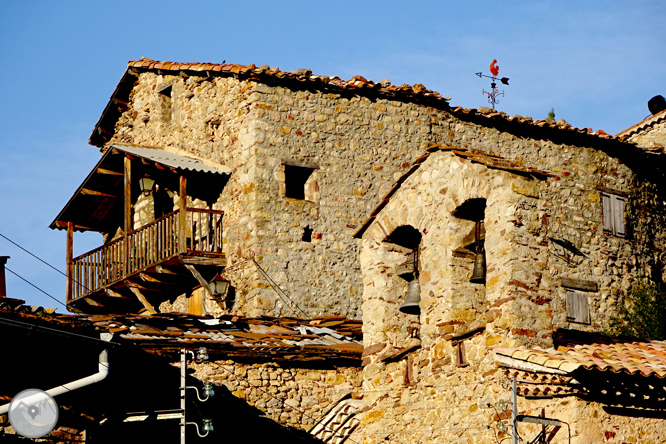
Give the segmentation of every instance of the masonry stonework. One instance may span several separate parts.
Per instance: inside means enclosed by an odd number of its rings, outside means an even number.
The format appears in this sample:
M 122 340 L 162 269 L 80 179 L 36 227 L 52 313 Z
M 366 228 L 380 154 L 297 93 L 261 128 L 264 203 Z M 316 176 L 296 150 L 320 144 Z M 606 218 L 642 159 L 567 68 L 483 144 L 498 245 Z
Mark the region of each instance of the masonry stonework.
M 229 360 L 210 363 L 193 364 L 196 378 L 219 385 L 224 385 L 235 396 L 262 411 L 270 418 L 284 425 L 291 426 L 307 431 L 331 408 L 343 397 L 359 389 L 361 382 L 361 373 L 357 367 L 315 368 L 292 366 L 275 363 L 242 363 Z

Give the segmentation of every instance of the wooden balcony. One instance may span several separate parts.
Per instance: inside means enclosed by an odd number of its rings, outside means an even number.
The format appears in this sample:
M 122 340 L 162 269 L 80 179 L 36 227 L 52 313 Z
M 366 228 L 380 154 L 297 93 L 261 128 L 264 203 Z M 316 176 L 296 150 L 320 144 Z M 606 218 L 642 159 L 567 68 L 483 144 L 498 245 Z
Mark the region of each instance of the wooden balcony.
M 96 249 L 75 258 L 68 265 L 69 283 L 67 293 L 68 306 L 75 311 L 134 312 L 143 310 L 154 311 L 154 305 L 176 297 L 206 283 L 225 262 L 223 252 L 223 211 L 187 207 L 186 211 L 177 210 Z

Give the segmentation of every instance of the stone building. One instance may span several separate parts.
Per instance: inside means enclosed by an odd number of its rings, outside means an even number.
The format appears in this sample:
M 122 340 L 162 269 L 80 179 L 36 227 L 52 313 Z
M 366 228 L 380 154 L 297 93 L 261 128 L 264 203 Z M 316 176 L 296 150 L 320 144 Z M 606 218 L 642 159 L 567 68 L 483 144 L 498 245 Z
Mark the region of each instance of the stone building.
M 622 157 L 628 146 L 603 133 L 595 134 L 565 124 L 507 116 L 488 110 L 477 111 L 450 107 L 447 99 L 419 84 L 396 86 L 385 80 L 378 84 L 357 76 L 345 82 L 336 77 L 313 75 L 308 69 L 287 73 L 276 68 L 220 64 L 181 64 L 144 59 L 130 63 L 91 135 L 90 143 L 102 149 L 102 160 L 53 223 L 52 228 L 69 229 L 71 238 L 78 229 L 103 232 L 105 245 L 89 255 L 67 260 L 74 282 L 69 305 L 76 310 L 124 311 L 187 309 L 193 312 L 311 316 L 336 314 L 359 319 L 362 287 L 357 244 L 353 235 L 397 179 L 433 144 L 504 154 L 509 159 L 523 160 L 525 146 L 535 140 L 528 153 L 535 158 L 549 150 L 569 151 L 569 143 L 594 148 L 586 151 L 592 158 L 601 150 Z M 612 166 L 595 166 L 593 158 L 586 162 L 573 159 L 570 166 L 599 169 L 599 185 L 627 193 L 630 183 L 620 183 Z M 231 283 L 222 297 L 208 291 L 206 283 L 215 277 Z M 568 179 L 580 176 L 565 163 L 553 167 L 552 173 Z M 153 189 L 142 194 L 139 185 L 143 178 L 154 180 Z M 580 192 L 568 186 L 569 206 L 574 208 Z M 188 285 L 174 289 L 169 273 Z M 569 234 L 591 237 L 594 229 Z M 164 239 L 156 233 L 180 230 Z M 100 282 L 89 282 L 88 276 L 105 276 Z M 145 249 L 157 242 L 156 252 Z M 126 269 L 118 269 L 117 262 L 124 262 Z
M 642 431 L 620 430 L 629 420 L 604 409 L 609 400 L 597 400 L 588 417 L 573 368 L 604 372 L 608 366 L 593 362 L 605 340 L 593 335 L 605 326 L 617 303 L 634 283 L 663 281 L 666 261 L 663 112 L 616 137 L 558 122 L 450 106 L 447 99 L 419 84 L 398 86 L 357 77 L 347 81 L 302 70 L 286 73 L 277 68 L 205 63 L 182 64 L 144 59 L 130 62 L 91 136 L 90 143 L 102 150 L 102 158 L 51 226 L 68 232 L 69 307 L 76 311 L 105 314 L 150 314 L 149 320 L 174 311 L 217 317 L 291 316 L 312 319 L 320 315 L 363 319 L 363 378 L 354 368 L 293 370 L 280 363 L 247 364 L 219 355 L 218 366 L 231 366 L 266 386 L 308 380 L 309 393 L 300 395 L 297 407 L 317 410 L 331 407 L 330 393 L 342 393 L 322 386 L 321 381 L 349 379 L 354 396 L 322 420 L 333 422 L 339 413 L 363 409 L 351 438 L 356 442 L 494 442 L 508 411 L 494 408 L 508 391 L 502 381 L 520 371 L 520 394 L 534 395 L 524 384 L 533 377 L 542 383 L 539 391 L 564 395 L 555 406 L 551 400 L 519 401 L 518 412 L 565 420 L 577 441 L 651 439 L 658 428 L 660 404 L 638 406 L 650 410 L 635 421 Z M 71 254 L 73 235 L 76 230 L 102 232 L 102 247 L 74 259 Z M 268 406 L 257 396 L 251 400 L 279 421 L 306 428 L 313 424 L 285 409 Z M 609 366 L 649 384 L 664 375 L 658 366 L 631 373 L 638 360 Z M 243 394 L 246 390 L 205 366 L 199 372 Z M 420 301 L 410 307 L 418 316 L 400 312 L 408 286 Z M 542 359 L 556 352 L 566 371 Z M 584 434 L 598 418 L 609 427 Z M 644 358 L 658 361 L 659 347 L 650 347 Z M 574 347 L 583 340 L 593 344 L 586 355 Z M 528 423 L 524 436 L 537 431 Z M 566 442 L 558 431 L 553 442 Z M 249 330 L 253 339 L 266 333 Z M 529 359 L 543 361 L 537 368 Z
M 511 409 L 499 400 L 509 400 L 508 378 L 518 379 L 517 428 L 523 439 L 542 432 L 555 442 L 584 442 L 662 442 L 664 354 L 662 342 L 637 343 L 593 334 L 605 327 L 621 297 L 636 283 L 663 281 L 666 261 L 663 126 L 663 116 L 656 115 L 619 137 L 592 139 L 561 131 L 562 125 L 542 123 L 511 127 L 506 116 L 469 111 L 473 117 L 455 127 L 464 134 L 454 146 L 433 145 L 395 185 L 357 234 L 362 241 L 364 368 L 362 428 L 356 433 L 365 442 L 495 442 L 509 436 L 499 424 L 511 425 Z M 404 297 L 416 282 L 419 286 L 417 299 Z

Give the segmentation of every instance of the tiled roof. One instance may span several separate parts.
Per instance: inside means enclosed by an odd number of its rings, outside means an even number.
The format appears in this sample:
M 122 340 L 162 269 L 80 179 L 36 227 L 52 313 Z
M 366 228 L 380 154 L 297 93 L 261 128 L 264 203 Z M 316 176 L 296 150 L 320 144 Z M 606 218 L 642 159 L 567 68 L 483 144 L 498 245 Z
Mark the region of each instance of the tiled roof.
M 206 346 L 213 357 L 240 357 L 256 359 L 286 359 L 306 361 L 338 358 L 360 362 L 363 346 L 360 320 L 349 320 L 342 317 L 319 317 L 308 319 L 264 317 L 252 318 L 226 315 L 216 318 L 179 313 L 160 313 L 152 316 L 132 315 L 77 315 L 53 313 L 40 308 L 21 305 L 21 300 L 0 299 L 0 319 L 4 318 L 34 322 L 44 325 L 111 332 L 156 354 L 169 354 L 184 347 Z
M 139 73 L 149 71 L 175 75 L 180 73 L 203 76 L 230 76 L 266 83 L 280 83 L 288 85 L 306 84 L 311 87 L 338 92 L 343 92 L 424 104 L 441 109 L 445 109 L 463 119 L 477 119 L 492 126 L 501 125 L 521 125 L 522 128 L 551 130 L 577 137 L 592 137 L 596 139 L 611 140 L 615 138 L 601 130 L 595 132 L 590 128 L 575 128 L 563 120 L 534 120 L 530 117 L 518 116 L 509 117 L 506 113 L 483 107 L 476 109 L 449 106 L 450 98 L 443 97 L 439 92 L 431 90 L 421 84 L 393 86 L 387 79 L 378 83 L 358 75 L 348 80 L 343 80 L 336 76 L 315 75 L 308 68 L 285 72 L 276 67 L 232 64 L 200 63 L 181 63 L 157 61 L 145 58 L 136 61 L 130 61 L 126 70 L 90 137 L 90 144 L 101 147 L 109 141 L 115 127 L 115 123 L 121 114 L 128 106 L 130 92 Z
M 635 134 L 639 132 L 643 131 L 659 123 L 666 121 L 666 110 L 662 110 L 662 111 L 648 117 L 642 121 L 621 132 L 616 135 L 617 138 L 624 140 L 629 138 Z
M 581 344 L 567 347 L 561 346 L 556 349 L 526 348 L 499 348 L 495 350 L 497 361 L 509 366 L 514 366 L 504 358 L 510 358 L 517 367 L 526 368 L 531 364 L 538 368 L 551 369 L 563 374 L 569 374 L 580 368 L 618 373 L 625 373 L 633 375 L 654 376 L 661 378 L 666 377 L 666 341 L 648 341 L 644 342 L 628 342 Z

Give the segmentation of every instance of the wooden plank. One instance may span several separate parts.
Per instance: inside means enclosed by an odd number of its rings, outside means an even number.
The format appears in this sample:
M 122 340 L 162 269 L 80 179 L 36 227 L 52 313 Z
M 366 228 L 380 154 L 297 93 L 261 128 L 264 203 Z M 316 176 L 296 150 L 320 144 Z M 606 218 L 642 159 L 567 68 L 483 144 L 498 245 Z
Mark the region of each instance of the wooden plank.
M 116 298 L 127 299 L 132 299 L 116 291 L 109 288 L 107 288 L 106 290 L 105 288 L 105 293 L 110 297 Z
M 577 279 L 562 277 L 560 280 L 561 286 L 580 290 L 587 291 L 596 292 L 598 288 L 596 282 L 588 280 Z
M 208 296 L 212 299 L 213 295 L 210 289 L 209 283 L 208 282 L 200 273 L 195 267 L 194 265 L 186 264 L 185 265 L 185 266 L 191 273 L 195 278 L 201 285 Z
M 157 265 L 155 268 L 155 269 L 158 273 L 165 274 L 173 275 L 177 275 L 180 274 L 176 272 L 165 267 L 161 265 Z
M 199 289 L 195 289 L 191 294 L 191 295 L 188 299 L 188 313 L 195 315 L 203 315 L 203 309 L 202 292 L 205 290 Z M 207 286 L 203 288 L 209 288 Z
M 179 184 L 179 200 L 178 205 L 179 209 L 178 220 L 178 232 L 179 246 L 178 250 L 180 253 L 187 251 L 186 241 L 187 231 L 186 233 L 187 217 L 186 209 L 187 199 L 187 182 L 185 176 L 181 174 Z
M 73 223 L 68 221 L 67 226 L 66 263 L 66 273 L 67 277 L 66 288 L 66 302 L 70 302 L 73 298 L 74 271 L 73 260 Z
M 568 290 L 566 296 L 566 315 L 568 321 L 573 322 L 587 324 L 591 324 L 589 305 L 588 297 L 586 293 L 578 291 Z
M 625 235 L 625 201 L 623 197 L 617 196 L 613 196 L 611 201 L 612 205 L 613 222 L 614 230 L 614 234 L 624 237 Z
M 137 287 L 133 286 L 128 286 L 128 287 L 150 314 L 156 314 L 157 312 L 153 306 L 149 303 L 145 297 Z
M 603 230 L 607 232 L 613 232 L 613 222 L 612 211 L 611 196 L 603 192 L 601 195 L 602 200 L 602 204 Z
M 128 235 L 132 227 L 132 213 L 131 190 L 131 161 L 129 155 L 126 154 L 124 160 L 124 203 L 123 224 L 124 234 L 123 232 L 124 240 L 124 276 L 129 272 L 130 254 Z
M 226 257 L 222 256 L 215 257 L 197 256 L 188 256 L 186 257 L 181 257 L 181 259 L 184 264 L 195 265 L 225 266 L 227 262 Z
M 83 195 L 90 195 L 106 197 L 111 198 L 116 198 L 116 196 L 98 191 L 93 190 L 84 188 L 82 188 L 79 192 Z

